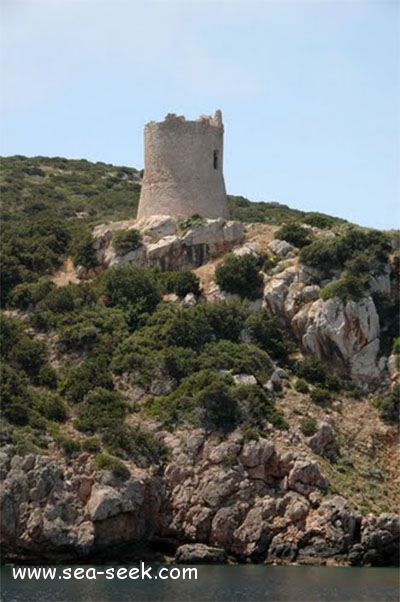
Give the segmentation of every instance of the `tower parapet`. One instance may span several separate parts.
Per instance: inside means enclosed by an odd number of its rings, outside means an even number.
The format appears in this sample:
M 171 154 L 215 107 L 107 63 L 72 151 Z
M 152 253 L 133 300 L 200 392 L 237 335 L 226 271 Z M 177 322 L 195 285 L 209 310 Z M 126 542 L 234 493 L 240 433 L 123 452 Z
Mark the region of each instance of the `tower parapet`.
M 186 217 L 196 214 L 209 218 L 229 217 L 229 212 L 223 174 L 223 128 L 221 111 L 217 110 L 214 116 L 201 116 L 198 120 L 188 121 L 182 116 L 168 114 L 163 122 L 151 122 L 146 125 L 144 134 L 145 148 L 145 168 L 138 210 L 138 219 L 158 214 L 170 215 L 177 217 Z

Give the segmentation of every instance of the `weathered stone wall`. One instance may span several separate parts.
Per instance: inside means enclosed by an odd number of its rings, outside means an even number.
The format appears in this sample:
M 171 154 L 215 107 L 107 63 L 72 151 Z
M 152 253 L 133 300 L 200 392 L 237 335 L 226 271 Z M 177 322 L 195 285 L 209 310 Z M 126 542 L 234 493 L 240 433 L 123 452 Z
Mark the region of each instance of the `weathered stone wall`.
M 171 215 L 175 217 L 186 217 L 196 214 L 211 218 L 229 217 L 229 212 L 223 174 L 223 129 L 221 112 L 217 111 L 213 117 L 204 116 L 196 121 L 186 121 L 185 118 L 169 114 L 163 122 L 151 122 L 145 126 L 145 169 L 138 211 L 138 219 L 154 215 Z

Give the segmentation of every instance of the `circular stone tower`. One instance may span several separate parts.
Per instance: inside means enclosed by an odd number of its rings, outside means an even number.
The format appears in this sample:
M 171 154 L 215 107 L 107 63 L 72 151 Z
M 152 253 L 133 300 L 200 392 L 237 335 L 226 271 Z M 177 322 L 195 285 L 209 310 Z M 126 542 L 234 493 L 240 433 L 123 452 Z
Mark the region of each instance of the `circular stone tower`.
M 154 215 L 171 215 L 175 217 L 187 217 L 197 214 L 207 218 L 229 217 L 229 212 L 223 174 L 223 128 L 221 111 L 217 110 L 214 116 L 203 116 L 195 121 L 186 121 L 185 117 L 168 114 L 163 122 L 149 122 L 145 128 L 145 167 L 138 211 L 138 219 Z

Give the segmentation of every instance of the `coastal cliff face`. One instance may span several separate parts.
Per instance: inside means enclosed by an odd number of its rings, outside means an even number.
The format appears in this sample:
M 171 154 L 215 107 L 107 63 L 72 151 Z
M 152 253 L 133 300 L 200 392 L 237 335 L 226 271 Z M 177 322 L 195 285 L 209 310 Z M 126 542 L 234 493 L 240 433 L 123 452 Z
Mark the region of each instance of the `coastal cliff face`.
M 328 495 L 329 481 L 314 458 L 298 447 L 294 433 L 246 442 L 238 432 L 223 440 L 199 430 L 165 436 L 174 454 L 163 475 L 133 468 L 129 477 L 122 479 L 107 471 L 96 471 L 93 457 L 86 453 L 80 454 L 66 465 L 61 460 L 32 454 L 20 457 L 11 446 L 4 447 L 0 457 L 2 478 L 1 509 L 1 530 L 4 560 L 14 562 L 58 562 L 141 557 L 162 558 L 160 550 L 176 553 L 177 562 L 218 562 L 226 560 L 277 563 L 387 565 L 398 563 L 399 517 L 390 513 L 362 516 L 341 495 Z

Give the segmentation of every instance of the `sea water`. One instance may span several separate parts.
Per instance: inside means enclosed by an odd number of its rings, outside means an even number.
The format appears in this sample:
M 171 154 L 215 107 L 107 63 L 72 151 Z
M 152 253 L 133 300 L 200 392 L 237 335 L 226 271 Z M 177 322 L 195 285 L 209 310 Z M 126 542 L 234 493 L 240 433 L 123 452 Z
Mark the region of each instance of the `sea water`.
M 53 580 L 33 579 L 17 580 L 12 577 L 12 566 L 1 567 L 1 601 L 8 602 L 121 602 L 155 601 L 159 602 L 202 601 L 298 601 L 338 601 L 342 602 L 377 601 L 393 602 L 399 600 L 399 571 L 394 568 L 364 568 L 244 565 L 229 566 L 225 565 L 211 566 L 197 565 L 197 579 L 159 580 L 106 579 L 104 574 L 93 580 L 65 580 L 57 578 Z M 58 567 L 59 572 L 64 567 Z

